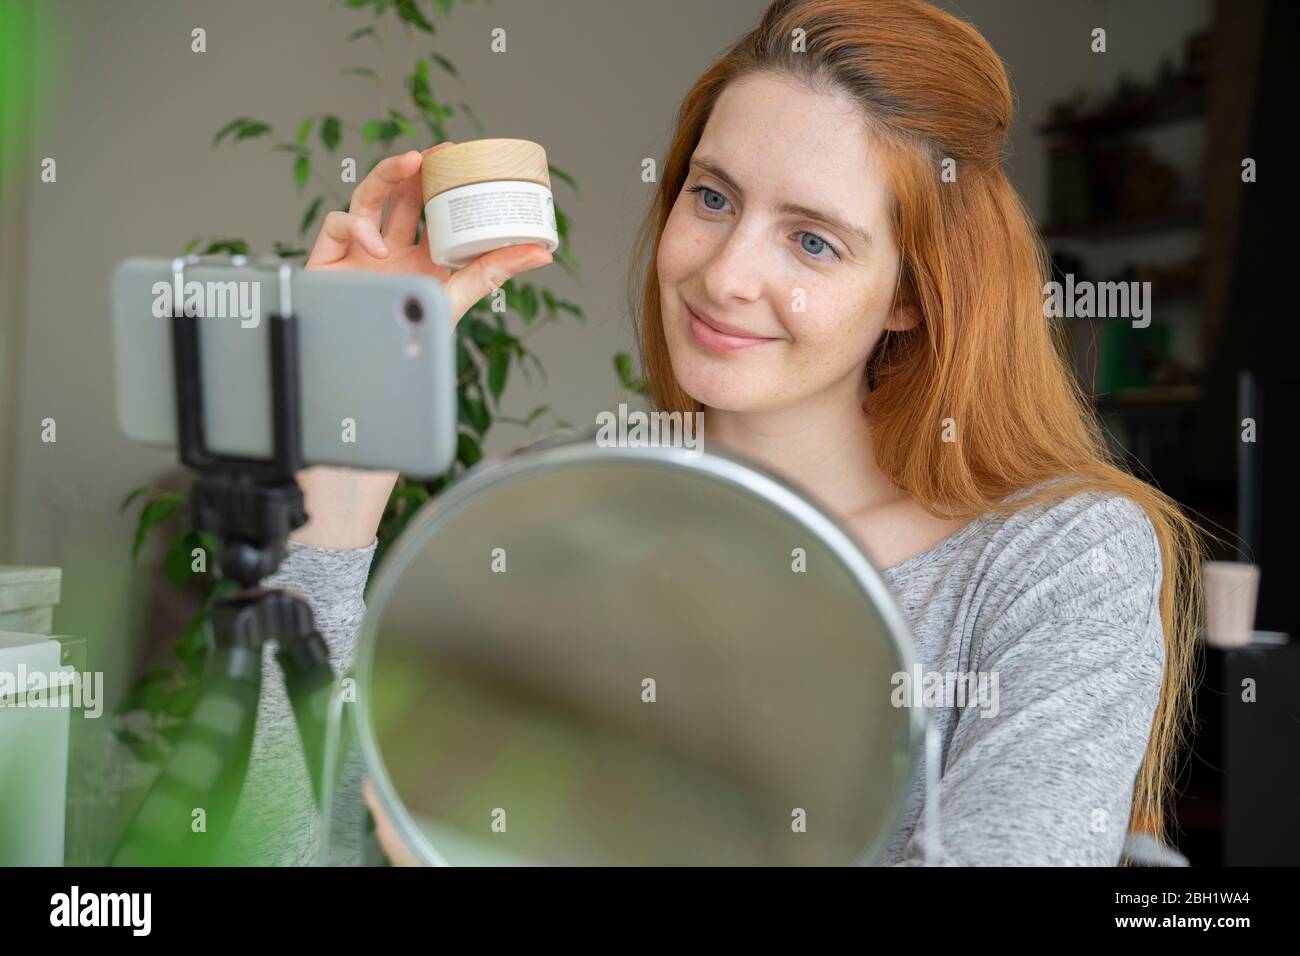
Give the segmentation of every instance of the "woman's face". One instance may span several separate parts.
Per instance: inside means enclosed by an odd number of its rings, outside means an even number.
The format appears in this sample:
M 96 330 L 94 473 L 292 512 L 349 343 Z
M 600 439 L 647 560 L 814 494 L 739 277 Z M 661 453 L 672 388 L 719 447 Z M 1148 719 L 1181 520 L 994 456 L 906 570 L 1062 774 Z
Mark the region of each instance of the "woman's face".
M 758 74 L 732 83 L 720 96 L 692 158 L 690 169 L 661 236 L 657 259 L 664 328 L 674 373 L 686 392 L 707 407 L 743 412 L 773 410 L 836 390 L 856 396 L 866 360 L 885 328 L 910 328 L 910 317 L 890 315 L 899 259 L 889 220 L 889 192 L 875 165 L 861 119 L 847 100 L 806 90 L 794 82 Z

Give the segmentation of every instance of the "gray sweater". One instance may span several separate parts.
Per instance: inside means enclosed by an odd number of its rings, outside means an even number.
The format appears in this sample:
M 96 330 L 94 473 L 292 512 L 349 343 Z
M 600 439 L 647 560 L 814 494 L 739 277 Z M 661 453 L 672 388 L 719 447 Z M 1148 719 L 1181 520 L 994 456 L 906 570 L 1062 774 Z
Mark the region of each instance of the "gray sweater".
M 963 705 L 932 708 L 942 755 L 937 833 L 940 856 L 927 858 L 923 841 L 924 780 L 910 796 L 900 827 L 879 862 L 898 866 L 942 862 L 964 865 L 1116 865 L 1124 843 L 1136 775 L 1150 734 L 1162 679 L 1164 652 L 1159 606 L 1161 563 L 1153 527 L 1142 510 L 1128 499 L 1088 493 L 1020 509 L 1009 516 L 983 515 L 937 545 L 882 572 L 911 628 L 917 660 L 924 674 L 976 674 L 985 694 L 972 693 Z M 308 781 L 278 666 L 268 650 L 257 738 L 234 830 L 252 860 L 263 865 L 313 864 L 320 844 Z M 291 542 L 285 562 L 265 586 L 294 588 L 307 596 L 339 670 L 350 668 L 363 609 L 362 592 L 375 547 L 332 551 Z M 360 808 L 355 767 L 338 801 L 344 813 L 333 829 L 333 863 L 356 863 Z

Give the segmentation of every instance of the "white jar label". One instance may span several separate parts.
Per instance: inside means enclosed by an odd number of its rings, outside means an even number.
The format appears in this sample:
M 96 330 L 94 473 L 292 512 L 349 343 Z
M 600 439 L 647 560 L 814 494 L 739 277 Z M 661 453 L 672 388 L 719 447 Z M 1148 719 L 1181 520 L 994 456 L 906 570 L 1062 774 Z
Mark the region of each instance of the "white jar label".
M 424 206 L 431 260 L 436 264 L 458 269 L 480 255 L 492 250 L 521 243 L 539 243 L 553 252 L 559 247 L 559 241 L 553 196 L 545 186 L 526 181 L 492 181 L 466 185 L 445 191 L 429 199 Z
M 555 228 L 552 198 L 548 195 L 544 204 L 538 191 L 506 187 L 498 187 L 490 191 L 454 196 L 447 201 L 448 222 L 452 235 L 468 230 L 498 226 L 528 225 Z

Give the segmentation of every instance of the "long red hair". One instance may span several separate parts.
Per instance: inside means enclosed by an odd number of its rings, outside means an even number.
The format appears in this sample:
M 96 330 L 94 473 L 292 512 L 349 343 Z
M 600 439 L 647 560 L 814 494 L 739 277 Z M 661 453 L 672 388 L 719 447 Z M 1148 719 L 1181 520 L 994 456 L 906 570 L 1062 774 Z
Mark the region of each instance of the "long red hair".
M 901 261 L 895 304 L 913 306 L 921 322 L 907 332 L 886 332 L 865 365 L 873 388 L 864 410 L 870 419 L 877 464 L 891 481 L 934 515 L 963 517 L 1018 508 L 1046 498 L 1092 490 L 1121 494 L 1141 505 L 1155 528 L 1163 564 L 1160 604 L 1166 660 L 1159 704 L 1134 791 L 1132 826 L 1164 836 L 1176 758 L 1189 722 L 1195 639 L 1200 617 L 1199 565 L 1202 547 L 1198 530 L 1171 498 L 1124 470 L 1110 453 L 1091 403 L 1081 392 L 1043 309 L 1043 292 L 1051 264 L 1034 222 L 1003 170 L 1003 148 L 1014 110 L 1009 80 L 1000 58 L 972 25 L 918 0 L 775 0 L 754 29 L 739 39 L 693 86 L 682 103 L 652 205 L 637 235 L 629 280 L 629 298 L 652 404 L 659 410 L 684 413 L 704 410 L 674 379 L 662 323 L 657 260 L 659 239 L 687 175 L 689 161 L 720 93 L 734 80 L 760 72 L 802 78 L 812 89 L 849 94 L 857 103 L 893 191 L 892 221 Z M 1050 486 L 1008 505 L 1004 497 L 1054 479 Z M 955 421 L 957 442 L 940 440 L 945 418 Z M 955 181 L 940 180 L 943 160 L 955 160 Z

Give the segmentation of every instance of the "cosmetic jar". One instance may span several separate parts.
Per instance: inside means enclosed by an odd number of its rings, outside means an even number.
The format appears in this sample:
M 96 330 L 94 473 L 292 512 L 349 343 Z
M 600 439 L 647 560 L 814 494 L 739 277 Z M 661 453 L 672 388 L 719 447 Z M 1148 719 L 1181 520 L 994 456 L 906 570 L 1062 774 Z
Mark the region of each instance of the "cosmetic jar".
M 455 144 L 424 156 L 421 172 L 422 191 L 431 260 L 436 264 L 456 269 L 495 249 L 521 243 L 540 244 L 553 253 L 558 247 L 559 241 L 545 149 L 535 142 L 515 139 L 485 139 Z

